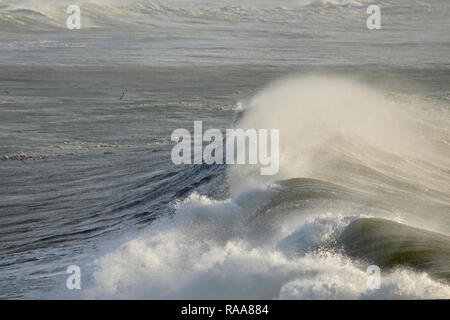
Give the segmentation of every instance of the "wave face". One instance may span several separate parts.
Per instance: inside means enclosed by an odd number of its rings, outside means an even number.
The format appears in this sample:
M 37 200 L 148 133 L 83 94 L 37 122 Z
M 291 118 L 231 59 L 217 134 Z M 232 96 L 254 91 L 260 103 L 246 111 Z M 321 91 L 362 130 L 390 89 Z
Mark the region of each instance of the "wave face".
M 397 266 L 408 266 L 414 269 L 425 271 L 433 276 L 450 281 L 450 271 L 448 267 L 450 264 L 450 237 L 438 233 L 434 233 L 424 230 L 416 228 L 412 228 L 392 221 L 380 219 L 360 219 L 351 223 L 340 236 L 339 241 L 344 247 L 346 252 L 352 256 L 369 260 L 374 264 L 378 265 L 383 268 L 391 268 Z
M 107 252 L 93 263 L 94 271 L 90 287 L 84 293 L 84 298 L 141 298 L 294 299 L 449 298 L 450 245 L 449 158 L 449 149 L 442 147 L 449 135 L 444 126 L 430 125 L 448 120 L 448 109 L 431 109 L 424 101 L 394 98 L 361 83 L 340 77 L 326 76 L 290 77 L 268 86 L 246 104 L 236 125 L 245 128 L 280 128 L 280 173 L 274 177 L 260 176 L 258 166 L 228 166 L 222 176 L 229 188 L 229 197 L 222 198 L 195 191 L 176 202 L 174 215 L 158 219 L 140 235 Z M 382 269 L 381 290 L 368 290 L 366 268 L 371 264 L 376 264 Z

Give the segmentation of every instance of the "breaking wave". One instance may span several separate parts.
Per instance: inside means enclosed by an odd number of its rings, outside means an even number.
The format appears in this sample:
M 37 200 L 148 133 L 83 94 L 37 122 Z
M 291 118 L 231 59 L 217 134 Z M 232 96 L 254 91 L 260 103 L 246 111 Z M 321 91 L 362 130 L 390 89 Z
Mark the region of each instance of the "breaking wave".
M 82 298 L 297 299 L 339 299 L 450 298 L 450 236 L 448 232 L 450 223 L 449 153 L 441 144 L 449 139 L 444 124 L 448 119 L 447 108 L 433 108 L 418 99 L 396 99 L 358 81 L 332 76 L 290 77 L 268 86 L 243 106 L 237 125 L 244 128 L 280 128 L 280 173 L 274 177 L 260 177 L 257 166 L 229 166 L 208 183 L 208 188 L 192 190 L 175 201 L 174 214 L 159 218 L 136 237 L 123 240 L 121 245 L 109 249 L 91 265 L 94 271 Z M 381 290 L 368 289 L 366 268 L 373 263 L 381 267 Z M 192 180 L 199 172 L 190 171 Z

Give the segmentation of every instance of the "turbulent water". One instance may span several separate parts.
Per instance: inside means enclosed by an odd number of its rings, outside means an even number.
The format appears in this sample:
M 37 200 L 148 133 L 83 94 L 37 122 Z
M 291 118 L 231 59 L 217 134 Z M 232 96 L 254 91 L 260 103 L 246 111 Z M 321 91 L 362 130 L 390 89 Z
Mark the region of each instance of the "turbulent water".
M 0 298 L 159 299 L 163 298 L 288 299 L 373 299 L 450 298 L 450 19 L 450 3 L 445 0 L 400 1 L 326 0 L 286 0 L 164 1 L 126 0 L 77 1 L 81 9 L 81 30 L 66 29 L 67 7 L 72 1 L 32 0 L 0 0 Z M 280 129 L 280 170 L 276 176 L 260 176 L 258 165 L 173 165 L 170 158 L 172 130 L 183 127 L 191 131 L 199 119 L 205 128 L 269 128 Z M 376 3 L 381 7 L 382 30 L 371 31 L 366 28 L 367 6 Z M 70 264 L 81 267 L 81 290 L 66 289 L 67 268 Z M 369 264 L 381 267 L 381 289 L 369 289 L 367 284 Z

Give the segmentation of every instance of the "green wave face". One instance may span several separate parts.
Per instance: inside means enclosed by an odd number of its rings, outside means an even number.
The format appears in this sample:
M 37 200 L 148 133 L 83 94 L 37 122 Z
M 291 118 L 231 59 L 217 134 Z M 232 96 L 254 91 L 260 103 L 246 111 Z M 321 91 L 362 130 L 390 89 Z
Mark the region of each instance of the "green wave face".
M 450 282 L 450 237 L 440 234 L 407 226 L 399 223 L 383 219 L 367 218 L 363 218 L 352 222 L 344 231 L 338 239 L 338 245 L 342 246 L 347 254 L 354 257 L 366 260 L 383 268 L 393 268 L 399 266 L 406 266 L 421 271 L 427 271 L 430 275 Z

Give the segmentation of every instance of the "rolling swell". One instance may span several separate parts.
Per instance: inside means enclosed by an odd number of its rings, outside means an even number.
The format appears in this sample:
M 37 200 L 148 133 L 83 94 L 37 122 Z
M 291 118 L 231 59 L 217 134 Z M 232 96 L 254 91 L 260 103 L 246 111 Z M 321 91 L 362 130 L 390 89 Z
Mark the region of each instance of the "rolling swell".
M 193 19 L 205 22 L 211 21 L 226 22 L 233 21 L 237 22 L 280 23 L 294 23 L 300 20 L 311 19 L 320 19 L 324 13 L 337 13 L 344 6 L 352 16 L 357 15 L 363 3 L 368 2 L 351 0 L 341 1 L 315 0 L 292 3 L 288 6 L 276 5 L 269 3 L 261 4 L 256 1 L 244 6 L 237 1 L 229 1 L 219 6 L 201 1 L 194 1 L 191 5 L 183 6 L 175 1 L 171 2 L 147 1 L 141 0 L 124 3 L 113 0 L 107 0 L 100 3 L 93 1 L 86 1 L 79 4 L 83 11 L 83 27 L 105 27 L 118 26 L 123 27 L 130 26 L 149 25 L 153 26 L 162 21 L 189 21 Z M 43 29 L 64 29 L 67 16 L 65 12 L 67 6 L 73 4 L 69 1 L 50 1 L 44 4 L 26 1 L 6 1 L 6 5 L 0 6 L 0 25 L 5 31 Z

